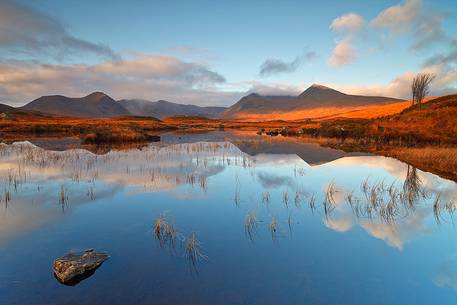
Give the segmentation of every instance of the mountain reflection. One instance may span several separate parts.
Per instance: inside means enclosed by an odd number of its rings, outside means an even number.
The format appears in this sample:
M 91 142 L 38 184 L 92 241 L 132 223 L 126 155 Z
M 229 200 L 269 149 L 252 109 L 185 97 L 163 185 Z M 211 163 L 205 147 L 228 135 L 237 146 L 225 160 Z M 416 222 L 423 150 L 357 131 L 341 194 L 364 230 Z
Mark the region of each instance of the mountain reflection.
M 114 151 L 99 155 L 83 149 L 73 149 L 61 151 L 49 151 L 26 142 L 0 146 L 0 193 L 1 200 L 0 245 L 35 228 L 49 224 L 69 215 L 78 205 L 113 198 L 120 192 L 126 192 L 132 196 L 148 192 L 174 192 L 178 200 L 186 200 L 193 194 L 213 193 L 212 179 L 224 175 L 224 187 L 212 196 L 223 202 L 233 200 L 238 207 L 247 213 L 244 222 L 246 235 L 252 240 L 260 234 L 263 226 L 274 239 L 287 233 L 279 228 L 289 228 L 290 232 L 302 210 L 307 209 L 316 217 L 321 217 L 326 227 L 337 232 L 347 232 L 358 227 L 374 237 L 385 241 L 388 245 L 400 250 L 413 236 L 430 232 L 434 227 L 425 220 L 431 217 L 443 224 L 452 221 L 457 195 L 456 184 L 419 170 L 393 159 L 371 156 L 357 156 L 337 158 L 339 152 L 329 152 L 328 148 L 323 149 L 321 160 L 312 165 L 303 161 L 306 157 L 277 150 L 278 144 L 267 145 L 265 152 L 257 140 L 240 138 L 236 145 L 229 141 L 220 141 L 220 135 L 216 134 L 214 141 L 199 141 L 198 136 L 188 143 L 180 136 L 167 136 L 162 143 L 151 144 L 145 147 Z M 311 155 L 318 155 L 318 148 L 313 146 Z M 66 202 L 64 207 L 58 202 Z

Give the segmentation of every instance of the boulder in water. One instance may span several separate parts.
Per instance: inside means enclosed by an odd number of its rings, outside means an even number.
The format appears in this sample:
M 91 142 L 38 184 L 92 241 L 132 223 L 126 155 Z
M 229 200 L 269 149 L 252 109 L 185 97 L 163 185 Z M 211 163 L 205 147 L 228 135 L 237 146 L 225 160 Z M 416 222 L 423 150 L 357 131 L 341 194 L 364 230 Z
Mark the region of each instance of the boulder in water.
M 55 276 L 61 283 L 68 285 L 74 285 L 78 283 L 82 280 L 92 275 L 99 266 L 110 257 L 107 254 L 102 252 L 97 252 L 92 249 L 86 249 L 82 255 L 70 253 L 66 255 L 55 260 L 53 264 L 53 268 Z

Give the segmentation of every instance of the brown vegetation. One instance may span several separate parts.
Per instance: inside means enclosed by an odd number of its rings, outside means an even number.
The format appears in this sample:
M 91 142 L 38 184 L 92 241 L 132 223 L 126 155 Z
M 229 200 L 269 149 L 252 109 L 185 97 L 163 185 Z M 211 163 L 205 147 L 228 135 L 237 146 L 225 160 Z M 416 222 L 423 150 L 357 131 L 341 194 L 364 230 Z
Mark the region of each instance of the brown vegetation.
M 174 126 L 168 126 L 159 120 L 148 117 L 128 117 L 106 118 L 72 118 L 42 115 L 38 115 L 22 112 L 16 112 L 10 114 L 6 117 L 0 119 L 0 140 L 6 141 L 19 140 L 27 140 L 42 137 L 80 137 L 82 144 L 119 143 L 126 143 L 148 141 L 155 140 L 159 131 L 174 129 Z
M 441 175 L 441 176 L 457 181 L 457 148 L 433 147 L 411 148 L 400 147 L 398 148 L 394 148 L 384 151 L 385 155 L 400 159 L 420 169 L 433 172 Z
M 457 95 L 450 95 L 429 100 L 429 101 L 420 105 L 415 105 L 407 108 L 398 114 L 374 119 L 343 119 L 331 120 L 320 122 L 319 126 L 310 128 L 306 125 L 302 125 L 303 133 L 315 136 L 346 139 L 347 138 L 358 139 L 367 144 L 413 146 L 431 144 L 447 144 L 452 145 L 457 144 Z

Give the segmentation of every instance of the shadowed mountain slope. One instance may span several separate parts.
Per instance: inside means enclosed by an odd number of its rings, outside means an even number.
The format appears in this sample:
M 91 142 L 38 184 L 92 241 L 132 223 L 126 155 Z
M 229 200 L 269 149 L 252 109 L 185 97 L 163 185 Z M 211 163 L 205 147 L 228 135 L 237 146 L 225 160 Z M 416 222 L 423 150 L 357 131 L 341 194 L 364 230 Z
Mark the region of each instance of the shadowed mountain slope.
M 154 102 L 138 99 L 130 99 L 128 100 L 120 100 L 119 103 L 127 109 L 131 113 L 135 115 L 150 116 L 161 118 L 178 115 L 187 115 L 208 117 L 210 118 L 215 116 L 227 109 L 224 107 L 202 107 L 194 105 L 187 105 L 169 102 L 167 101 L 161 100 Z
M 95 92 L 87 96 L 80 98 L 71 98 L 59 95 L 44 96 L 37 99 L 18 109 L 30 110 L 62 116 L 77 117 L 112 117 L 126 115 L 130 114 L 128 110 L 126 109 L 119 103 L 107 95 L 101 92 Z
M 2 113 L 11 111 L 15 110 L 15 108 L 11 106 L 3 104 L 0 104 L 0 112 L 2 112 Z

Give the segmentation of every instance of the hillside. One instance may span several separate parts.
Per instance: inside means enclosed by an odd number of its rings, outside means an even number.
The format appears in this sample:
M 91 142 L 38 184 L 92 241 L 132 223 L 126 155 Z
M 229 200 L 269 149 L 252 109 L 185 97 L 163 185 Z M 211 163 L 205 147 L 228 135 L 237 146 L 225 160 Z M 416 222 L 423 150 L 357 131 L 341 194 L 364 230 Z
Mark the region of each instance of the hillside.
M 410 134 L 410 137 L 420 140 L 424 140 L 436 142 L 448 142 L 457 143 L 457 94 L 439 97 L 432 99 L 425 103 L 420 107 L 417 105 L 404 109 L 401 113 L 377 120 L 373 123 L 378 125 L 372 127 L 385 136 L 393 136 Z
M 39 98 L 18 109 L 37 111 L 44 113 L 62 116 L 77 117 L 111 117 L 125 115 L 130 115 L 129 111 L 126 109 L 119 103 L 107 95 L 101 92 L 95 92 L 87 96 L 80 98 L 71 98 L 59 95 L 45 96 Z
M 145 100 L 135 99 L 131 99 L 127 100 L 120 100 L 119 103 L 124 107 L 131 113 L 135 115 L 150 116 L 161 118 L 178 115 L 189 115 L 196 116 L 213 117 L 219 114 L 225 110 L 225 107 L 202 107 L 194 105 L 189 105 L 174 103 L 162 100 L 154 102 L 149 101 Z
M 2 104 L 0 104 L 0 113 L 5 113 L 10 111 L 14 111 L 16 109 L 13 107 L 8 105 Z
M 237 103 L 230 107 L 220 115 L 221 118 L 229 120 L 292 120 L 308 118 L 316 119 L 343 115 L 349 117 L 355 112 L 359 113 L 364 112 L 369 116 L 371 111 L 375 113 L 390 114 L 392 110 L 398 112 L 405 108 L 399 105 L 396 107 L 385 107 L 388 105 L 405 102 L 404 100 L 386 97 L 349 95 L 324 86 L 314 84 L 298 96 L 262 96 L 258 94 L 251 94 L 240 99 Z
M 305 133 L 312 134 L 316 136 L 343 138 L 350 138 L 375 141 L 378 143 L 408 145 L 427 144 L 457 144 L 457 94 L 430 99 L 420 107 L 417 105 L 407 107 L 398 113 L 391 115 L 375 119 L 368 119 L 364 118 L 356 119 L 349 119 L 345 118 L 324 120 L 319 122 L 319 127 L 311 127 L 301 126 L 305 129 Z

